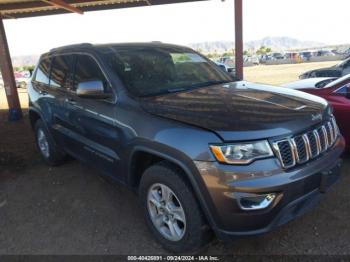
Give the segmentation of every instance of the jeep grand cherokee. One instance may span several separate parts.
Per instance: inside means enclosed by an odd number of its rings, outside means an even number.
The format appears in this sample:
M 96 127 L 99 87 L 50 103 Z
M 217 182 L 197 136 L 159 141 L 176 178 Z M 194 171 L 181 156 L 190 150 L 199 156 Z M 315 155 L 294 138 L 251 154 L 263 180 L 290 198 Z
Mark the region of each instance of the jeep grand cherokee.
M 340 134 L 331 109 L 325 100 L 298 91 L 235 80 L 232 76 L 200 54 L 186 47 L 158 43 L 97 45 L 83 44 L 56 48 L 41 56 L 28 90 L 30 99 L 30 120 L 35 132 L 37 146 L 44 160 L 52 166 L 62 163 L 66 155 L 70 155 L 138 192 L 146 222 L 157 240 L 167 249 L 176 252 L 196 250 L 209 241 L 213 231 L 218 238 L 224 240 L 266 232 L 302 214 L 316 204 L 321 196 L 338 178 L 340 163 L 339 157 L 344 149 L 344 140 Z

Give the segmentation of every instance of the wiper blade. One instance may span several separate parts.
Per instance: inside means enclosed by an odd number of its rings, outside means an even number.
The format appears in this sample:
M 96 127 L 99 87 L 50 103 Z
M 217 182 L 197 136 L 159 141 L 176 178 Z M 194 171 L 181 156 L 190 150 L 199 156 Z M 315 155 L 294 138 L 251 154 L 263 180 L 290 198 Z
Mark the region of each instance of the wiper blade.
M 192 85 L 191 88 L 202 87 L 208 86 L 212 85 L 219 84 L 229 83 L 231 81 L 224 80 L 220 80 L 222 81 L 211 81 L 195 84 L 197 85 Z
M 173 93 L 180 92 L 188 90 L 189 89 L 183 88 L 174 88 L 172 89 L 167 89 L 168 94 L 169 93 Z

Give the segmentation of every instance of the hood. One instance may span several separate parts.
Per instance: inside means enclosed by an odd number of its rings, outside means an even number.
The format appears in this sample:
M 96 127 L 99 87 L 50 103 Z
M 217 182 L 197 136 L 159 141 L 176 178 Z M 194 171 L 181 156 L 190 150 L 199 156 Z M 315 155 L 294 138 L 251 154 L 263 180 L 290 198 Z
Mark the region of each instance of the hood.
M 311 77 L 338 77 L 342 76 L 342 69 L 336 66 L 333 67 L 325 68 L 324 68 L 312 70 L 305 73 L 300 76 Z
M 329 82 L 327 81 L 332 82 L 330 81 L 337 79 L 334 77 L 319 77 L 317 78 L 309 78 L 301 80 L 288 83 L 282 85 L 280 86 L 294 89 L 300 89 L 313 88 L 317 88 L 316 85 L 324 81 Z
M 309 127 L 313 124 L 320 122 L 322 118 L 326 117 L 327 102 L 323 99 L 312 95 L 290 89 L 251 83 L 242 81 L 195 89 L 190 91 L 164 95 L 143 99 L 141 103 L 142 108 L 152 114 L 171 119 L 213 131 L 216 132 L 224 141 L 246 140 L 266 138 L 276 136 L 298 132 Z

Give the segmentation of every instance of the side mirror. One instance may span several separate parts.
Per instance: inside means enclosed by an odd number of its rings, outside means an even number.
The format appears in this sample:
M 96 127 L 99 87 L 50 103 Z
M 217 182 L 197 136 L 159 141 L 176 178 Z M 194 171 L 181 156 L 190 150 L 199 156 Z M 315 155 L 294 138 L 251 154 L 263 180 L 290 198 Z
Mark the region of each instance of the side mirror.
M 104 87 L 102 81 L 98 80 L 91 80 L 93 81 L 89 81 L 81 82 L 78 84 L 76 92 L 77 96 L 81 97 L 92 98 L 99 98 L 101 99 L 110 97 L 110 94 L 105 93 L 104 91 Z

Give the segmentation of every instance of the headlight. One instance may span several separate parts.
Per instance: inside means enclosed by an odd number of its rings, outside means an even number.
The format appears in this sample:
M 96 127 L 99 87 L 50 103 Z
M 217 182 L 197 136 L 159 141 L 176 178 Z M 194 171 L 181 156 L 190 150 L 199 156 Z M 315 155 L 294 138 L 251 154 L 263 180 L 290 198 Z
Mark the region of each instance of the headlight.
M 274 155 L 269 144 L 265 139 L 264 141 L 259 141 L 243 143 L 239 143 L 220 145 L 210 145 L 211 150 L 217 160 L 222 163 L 235 164 L 248 164 L 252 162 L 256 159 L 264 158 L 269 157 Z

